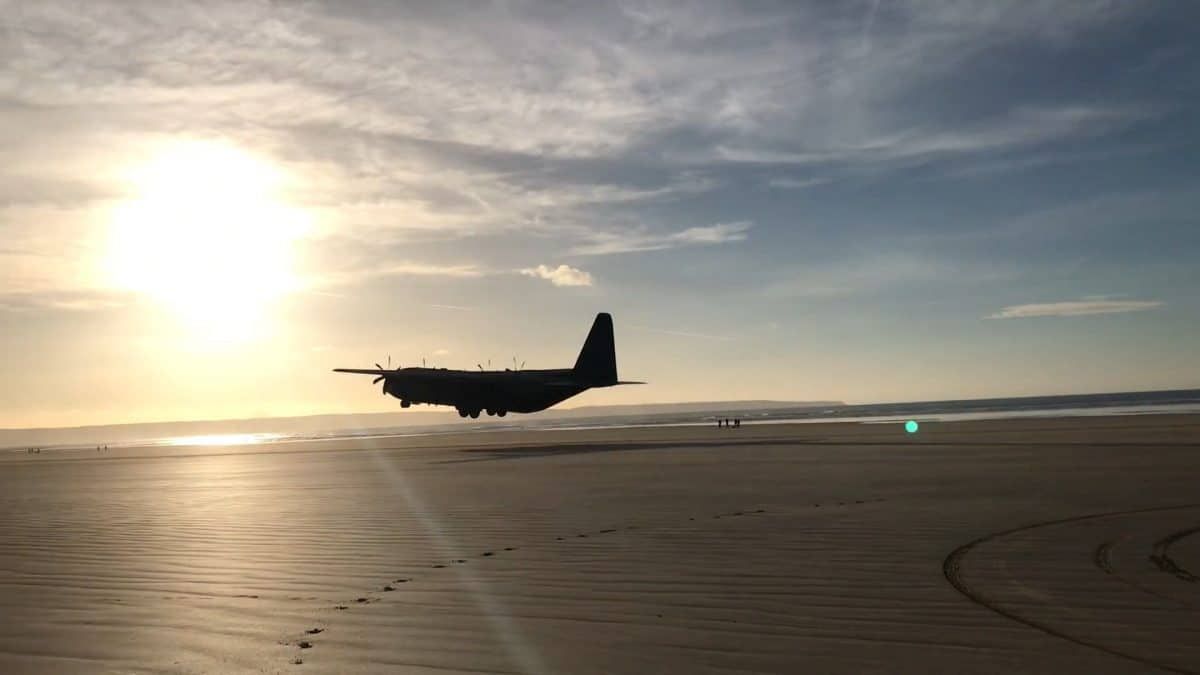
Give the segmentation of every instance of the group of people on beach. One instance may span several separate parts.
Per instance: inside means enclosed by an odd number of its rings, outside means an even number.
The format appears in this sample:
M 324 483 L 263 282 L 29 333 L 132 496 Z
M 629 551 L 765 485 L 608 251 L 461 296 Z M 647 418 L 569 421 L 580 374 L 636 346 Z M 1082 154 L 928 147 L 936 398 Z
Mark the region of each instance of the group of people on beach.
M 728 418 L 718 418 L 718 428 L 740 428 L 740 418 L 733 418 L 732 420 Z
M 27 448 L 27 454 L 40 454 L 42 448 Z M 108 452 L 108 445 L 99 445 L 95 447 L 97 452 Z

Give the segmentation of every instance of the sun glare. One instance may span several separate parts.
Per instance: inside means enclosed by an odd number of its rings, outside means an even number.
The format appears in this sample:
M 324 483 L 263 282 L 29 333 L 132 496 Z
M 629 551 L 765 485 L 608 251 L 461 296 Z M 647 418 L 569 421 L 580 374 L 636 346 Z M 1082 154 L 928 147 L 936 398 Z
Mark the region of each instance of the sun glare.
M 304 212 L 284 202 L 281 193 L 285 176 L 272 164 L 225 143 L 195 141 L 175 143 L 129 173 L 136 197 L 118 206 L 111 222 L 108 262 L 110 276 L 117 287 L 146 295 L 176 315 L 196 337 L 220 341 L 239 340 L 258 333 L 273 302 L 298 286 L 293 253 L 294 245 L 308 227 Z

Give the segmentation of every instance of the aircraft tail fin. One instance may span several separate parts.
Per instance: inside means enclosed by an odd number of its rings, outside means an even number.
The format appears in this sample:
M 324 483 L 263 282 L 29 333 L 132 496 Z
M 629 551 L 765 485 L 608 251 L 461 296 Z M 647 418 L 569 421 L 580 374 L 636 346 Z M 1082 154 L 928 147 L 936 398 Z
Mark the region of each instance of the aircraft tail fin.
M 575 375 L 598 385 L 607 385 L 616 384 L 618 380 L 617 373 L 612 319 L 609 313 L 598 313 L 575 364 L 574 369 Z

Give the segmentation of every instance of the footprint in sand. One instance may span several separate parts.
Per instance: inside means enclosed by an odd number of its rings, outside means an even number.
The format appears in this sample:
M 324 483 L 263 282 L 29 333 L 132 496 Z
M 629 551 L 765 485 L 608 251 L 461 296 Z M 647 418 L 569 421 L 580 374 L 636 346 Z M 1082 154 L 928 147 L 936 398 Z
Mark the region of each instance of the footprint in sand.
M 440 563 L 436 564 L 433 564 L 432 567 L 436 569 L 439 569 L 447 567 L 445 564 L 441 564 Z
M 309 649 L 313 647 L 312 643 L 308 641 L 301 641 L 296 645 L 301 649 Z
M 480 555 L 483 557 L 489 557 L 494 555 L 494 552 L 490 551 L 487 551 L 483 553 Z
M 507 551 L 514 551 L 515 549 L 515 547 L 506 547 L 502 550 Z
M 292 663 L 296 665 L 300 665 L 304 663 L 302 658 L 298 656 L 293 659 Z
M 389 585 L 385 585 L 382 589 L 383 592 L 391 592 L 396 590 L 393 586 Z
M 392 583 L 406 583 L 410 581 L 410 579 L 406 578 L 400 578 L 402 579 L 397 579 Z
M 319 627 L 315 627 L 307 630 L 304 633 L 312 635 L 323 633 L 324 629 Z
M 338 605 L 333 608 L 336 610 L 344 610 L 348 609 L 348 606 L 344 605 Z

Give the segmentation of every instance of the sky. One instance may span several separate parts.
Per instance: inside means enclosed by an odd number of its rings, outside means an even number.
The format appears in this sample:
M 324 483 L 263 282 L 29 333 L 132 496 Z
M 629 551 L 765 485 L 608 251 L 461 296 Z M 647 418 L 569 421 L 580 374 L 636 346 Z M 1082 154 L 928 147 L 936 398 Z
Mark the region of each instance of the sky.
M 37 2 L 0 2 L 0 428 L 398 410 L 368 380 L 329 371 L 391 360 L 394 365 L 568 367 L 598 310 L 614 314 L 620 376 L 651 384 L 588 392 L 568 404 L 757 399 L 871 402 L 1200 387 L 1200 45 L 1194 35 L 1200 6 L 1192 2 L 995 1 L 793 2 Z

